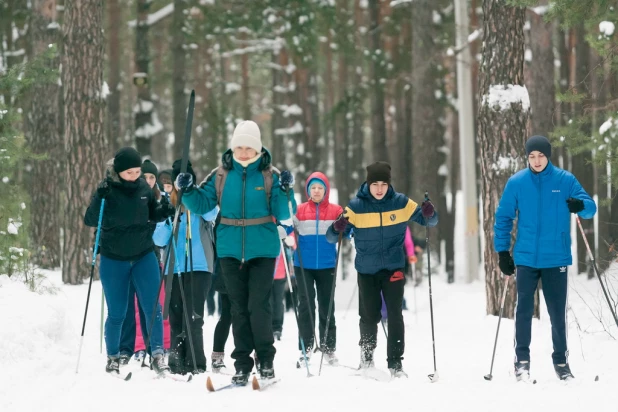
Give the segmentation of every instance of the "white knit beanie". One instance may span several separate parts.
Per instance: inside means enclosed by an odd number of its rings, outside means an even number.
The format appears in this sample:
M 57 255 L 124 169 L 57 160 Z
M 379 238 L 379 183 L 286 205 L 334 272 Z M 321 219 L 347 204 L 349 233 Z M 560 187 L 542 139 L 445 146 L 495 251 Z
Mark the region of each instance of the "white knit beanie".
M 252 148 L 258 152 L 258 155 L 262 150 L 261 134 L 258 126 L 255 122 L 248 120 L 239 123 L 234 130 L 230 146 L 232 150 L 237 147 L 248 147 Z

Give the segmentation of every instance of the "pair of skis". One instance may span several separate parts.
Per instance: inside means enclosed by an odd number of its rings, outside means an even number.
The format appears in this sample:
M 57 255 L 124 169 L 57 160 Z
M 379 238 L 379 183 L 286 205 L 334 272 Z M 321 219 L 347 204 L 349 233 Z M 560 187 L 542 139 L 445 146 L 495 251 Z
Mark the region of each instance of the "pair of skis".
M 269 387 L 279 382 L 280 378 L 264 379 L 260 379 L 255 375 L 254 375 L 251 382 L 252 389 L 259 391 L 264 390 Z M 216 392 L 229 389 L 240 388 L 247 386 L 247 384 L 232 383 L 219 387 L 215 387 L 210 376 L 208 376 L 206 383 L 206 387 L 209 392 Z

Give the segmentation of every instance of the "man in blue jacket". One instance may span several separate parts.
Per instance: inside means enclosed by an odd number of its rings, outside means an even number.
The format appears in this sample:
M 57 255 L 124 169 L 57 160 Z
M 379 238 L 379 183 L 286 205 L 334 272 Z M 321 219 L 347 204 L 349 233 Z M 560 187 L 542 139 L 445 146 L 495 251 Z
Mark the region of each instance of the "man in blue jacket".
M 377 162 L 367 166 L 367 181 L 362 184 L 355 198 L 352 199 L 342 215 L 330 226 L 326 234 L 327 240 L 332 243 L 337 243 L 339 232 L 346 236 L 353 230 L 356 250 L 355 267 L 358 273 L 360 327 L 361 369 L 374 367 L 373 355 L 377 342 L 377 326 L 381 318 L 382 294 L 386 304 L 388 315 L 387 361 L 392 377 L 407 377 L 402 368 L 402 362 L 405 345 L 405 331 L 402 310 L 405 278 L 403 272 L 406 258 L 403 246 L 408 221 L 412 220 L 424 226 L 435 226 L 439 220 L 432 204 L 427 198 L 421 206 L 401 193 L 396 192 L 390 184 L 391 178 L 391 166 L 385 162 Z
M 552 325 L 552 336 L 554 351 L 552 357 L 557 376 L 562 380 L 573 379 L 568 362 L 567 335 L 567 312 L 568 266 L 572 264 L 570 229 L 570 213 L 575 213 L 586 220 L 592 218 L 596 212 L 596 205 L 572 174 L 551 164 L 551 145 L 548 139 L 542 136 L 534 136 L 528 139 L 525 146 L 529 167 L 516 173 L 507 182 L 495 216 L 494 235 L 494 248 L 498 252 L 500 269 L 504 275 L 510 276 L 517 272 L 516 281 L 518 295 L 515 313 L 515 374 L 518 381 L 529 379 L 531 330 L 535 293 L 539 278 L 542 282 L 543 292 Z M 510 252 L 511 232 L 517 215 L 517 235 L 512 258 Z

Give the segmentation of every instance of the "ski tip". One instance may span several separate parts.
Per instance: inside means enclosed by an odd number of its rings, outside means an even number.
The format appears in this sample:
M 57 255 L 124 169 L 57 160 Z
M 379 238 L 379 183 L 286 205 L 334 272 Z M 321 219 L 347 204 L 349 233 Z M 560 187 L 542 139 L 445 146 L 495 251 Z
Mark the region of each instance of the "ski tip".
M 208 391 L 213 392 L 215 391 L 212 381 L 210 376 L 208 376 L 206 382 L 206 387 Z
M 130 380 L 132 376 L 132 372 L 129 372 L 124 379 L 124 381 L 128 381 Z
M 600 376 L 596 375 L 594 380 L 595 382 L 599 381 L 599 377 Z
M 259 382 L 257 378 L 258 377 L 254 375 L 252 381 L 252 386 L 253 390 L 259 390 L 260 388 Z
M 535 379 L 531 382 L 534 384 L 538 383 L 537 382 L 537 380 Z
M 194 375 L 193 374 L 189 374 L 187 379 L 187 383 L 192 381 Z

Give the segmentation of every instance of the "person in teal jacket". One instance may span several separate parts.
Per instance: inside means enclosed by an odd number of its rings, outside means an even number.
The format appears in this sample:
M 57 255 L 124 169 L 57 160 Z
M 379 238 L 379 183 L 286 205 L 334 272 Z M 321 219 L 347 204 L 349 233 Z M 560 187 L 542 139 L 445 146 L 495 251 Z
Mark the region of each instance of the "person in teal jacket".
M 567 314 L 568 266 L 572 264 L 570 229 L 570 213 L 576 214 L 583 219 L 592 219 L 597 209 L 596 204 L 572 174 L 551 164 L 551 144 L 545 136 L 532 136 L 525 144 L 529 167 L 511 176 L 507 182 L 495 215 L 494 236 L 494 247 L 499 256 L 499 267 L 503 274 L 511 277 L 516 271 L 517 303 L 515 313 L 515 375 L 518 380 L 528 380 L 530 376 L 530 353 L 531 331 L 535 292 L 540 279 L 552 327 L 553 352 L 552 356 L 555 372 L 560 380 L 573 379 L 568 360 L 567 335 Z M 512 258 L 510 253 L 512 224 L 517 216 L 517 234 Z
M 207 368 L 207 360 L 205 355 L 203 333 L 205 300 L 212 283 L 212 274 L 214 270 L 214 244 L 213 225 L 219 211 L 218 205 L 211 210 L 201 215 L 189 213 L 183 207 L 179 216 L 177 241 L 171 253 L 175 253 L 173 281 L 170 298 L 169 320 L 170 324 L 170 341 L 169 365 L 172 373 L 180 374 L 205 372 Z M 155 246 L 166 247 L 172 235 L 172 227 L 169 220 L 158 224 L 153 235 Z M 184 308 L 180 291 L 179 281 L 183 282 L 191 332 L 191 339 L 196 359 L 195 370 L 189 344 L 189 336 L 186 331 Z M 189 217 L 191 222 L 190 232 L 191 236 L 191 255 L 186 254 L 187 232 Z M 173 166 L 172 177 L 177 176 L 180 172 L 181 161 L 177 160 Z M 176 206 L 178 197 L 177 191 L 174 187 L 170 196 L 172 205 Z M 188 162 L 188 171 L 195 176 L 190 162 Z M 193 316 L 193 310 L 197 316 Z
M 272 328 L 272 315 L 270 299 L 275 263 L 280 251 L 279 237 L 275 221 L 289 221 L 296 208 L 292 186 L 295 180 L 289 171 L 278 172 L 271 164 L 271 156 L 268 150 L 262 147 L 260 131 L 256 123 L 244 120 L 235 127 L 229 150 L 222 155 L 222 165 L 211 173 L 197 188 L 194 184 L 194 178 L 188 173 L 181 173 L 175 180 L 176 186 L 184 191 L 183 204 L 194 214 L 204 214 L 219 204 L 221 217 L 216 234 L 217 239 L 216 250 L 221 263 L 223 278 L 232 305 L 232 321 L 235 349 L 231 356 L 235 361 L 236 373 L 232 379 L 234 383 L 242 385 L 246 384 L 254 364 L 251 354 L 254 349 L 260 362 L 258 368 L 261 378 L 268 379 L 275 377 L 273 363 L 275 352 Z

